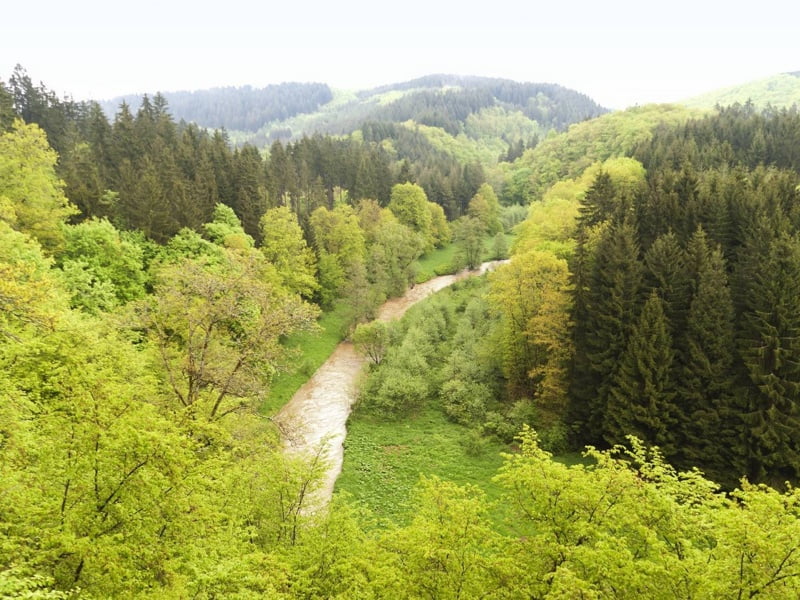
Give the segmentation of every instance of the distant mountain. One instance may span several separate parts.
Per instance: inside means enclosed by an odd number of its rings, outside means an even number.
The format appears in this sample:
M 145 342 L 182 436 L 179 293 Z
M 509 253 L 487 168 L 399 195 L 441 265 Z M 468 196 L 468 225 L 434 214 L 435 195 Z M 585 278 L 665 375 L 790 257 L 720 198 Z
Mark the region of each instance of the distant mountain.
M 583 94 L 554 84 L 522 83 L 504 79 L 440 74 L 356 92 L 332 91 L 327 85 L 293 83 L 268 86 L 264 88 L 219 88 L 189 92 L 163 92 L 173 117 L 211 128 L 225 127 L 236 143 L 249 142 L 264 148 L 277 138 L 284 141 L 315 133 L 342 135 L 361 129 L 365 123 L 410 124 L 442 130 L 447 136 L 455 137 L 461 134 L 476 139 L 486 134 L 509 141 L 543 134 L 552 129 L 563 130 L 570 124 L 598 116 L 608 111 Z M 140 101 L 140 97 L 124 96 L 102 103 L 106 112 L 112 116 L 124 99 L 135 112 Z M 505 149 L 505 142 L 497 148 Z
M 259 88 L 249 86 L 237 87 L 223 87 L 192 91 L 163 92 L 171 113 L 178 120 L 182 119 L 209 128 L 225 128 L 231 130 L 256 131 L 266 123 L 290 118 L 298 114 L 313 112 L 333 99 L 333 92 L 325 83 L 283 83 Z M 135 114 L 142 101 L 142 95 L 127 95 L 100 102 L 104 112 L 112 119 L 122 102 L 126 102 Z
M 743 104 L 750 100 L 756 107 L 763 108 L 769 104 L 774 107 L 789 107 L 796 103 L 800 107 L 800 72 L 778 74 L 771 77 L 713 91 L 686 100 L 680 103 L 693 108 L 713 108 L 717 105 L 728 106 L 736 103 Z

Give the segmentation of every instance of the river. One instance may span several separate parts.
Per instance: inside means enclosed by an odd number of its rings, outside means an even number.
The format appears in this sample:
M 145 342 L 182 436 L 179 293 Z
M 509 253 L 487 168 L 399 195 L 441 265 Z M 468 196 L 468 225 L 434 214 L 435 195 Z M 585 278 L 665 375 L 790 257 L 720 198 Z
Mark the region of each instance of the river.
M 289 452 L 312 456 L 318 453 L 322 445 L 327 465 L 325 476 L 319 489 L 315 491 L 308 508 L 312 511 L 327 504 L 331 499 L 336 481 L 342 469 L 344 451 L 343 446 L 346 435 L 346 422 L 356 397 L 356 381 L 367 360 L 357 353 L 350 342 L 345 341 L 339 344 L 327 360 L 294 395 L 275 417 L 284 436 L 285 446 Z M 408 308 L 434 293 L 460 280 L 484 273 L 507 261 L 490 261 L 471 271 L 464 270 L 456 274 L 440 276 L 411 288 L 401 297 L 388 300 L 379 308 L 377 320 L 386 321 L 401 318 Z

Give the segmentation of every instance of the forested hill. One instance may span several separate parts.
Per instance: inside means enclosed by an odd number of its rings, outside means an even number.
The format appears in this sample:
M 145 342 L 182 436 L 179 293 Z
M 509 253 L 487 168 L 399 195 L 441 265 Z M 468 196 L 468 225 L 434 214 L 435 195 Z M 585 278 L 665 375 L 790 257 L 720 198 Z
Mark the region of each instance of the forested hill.
M 682 104 L 694 108 L 701 108 L 710 109 L 716 106 L 729 106 L 736 103 L 743 104 L 749 102 L 759 108 L 765 108 L 769 105 L 775 108 L 787 108 L 795 104 L 800 105 L 800 72 L 778 74 L 770 77 L 716 90 L 685 100 Z
M 162 93 L 176 118 L 195 123 L 203 127 L 250 131 L 256 131 L 266 123 L 287 119 L 296 115 L 314 112 L 333 99 L 333 93 L 328 85 L 320 83 L 302 83 L 288 82 L 259 88 L 249 86 L 237 87 L 220 87 L 202 90 L 168 92 Z M 135 113 L 140 108 L 142 99 L 142 94 L 129 94 L 101 102 L 101 106 L 108 117 L 112 119 L 124 101 Z
M 238 142 L 249 142 L 262 147 L 277 139 L 288 140 L 315 133 L 346 134 L 359 129 L 364 122 L 399 123 L 411 121 L 422 125 L 441 128 L 451 135 L 462 133 L 475 137 L 471 129 L 487 111 L 508 113 L 525 120 L 538 132 L 565 128 L 569 125 L 608 112 L 586 95 L 554 84 L 522 83 L 504 79 L 447 75 L 431 75 L 417 79 L 356 92 L 333 91 L 325 84 L 286 83 L 255 90 L 248 86 L 240 88 L 219 88 L 189 92 L 163 92 L 173 116 L 206 127 L 227 129 Z M 101 103 L 107 115 L 113 116 L 124 100 L 135 112 L 142 98 L 130 94 Z M 497 136 L 507 133 L 501 127 Z

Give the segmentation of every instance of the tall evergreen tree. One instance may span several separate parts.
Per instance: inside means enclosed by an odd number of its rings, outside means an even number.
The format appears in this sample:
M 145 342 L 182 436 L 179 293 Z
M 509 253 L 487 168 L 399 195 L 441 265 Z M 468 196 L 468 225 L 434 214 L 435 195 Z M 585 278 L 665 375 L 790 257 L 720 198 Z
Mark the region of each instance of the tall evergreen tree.
M 601 170 L 596 176 L 581 202 L 578 221 L 579 227 L 583 228 L 592 226 L 610 218 L 614 215 L 615 207 L 616 190 L 611 177 L 608 172 Z
M 598 441 L 601 435 L 604 416 L 607 406 L 609 392 L 619 359 L 626 347 L 628 337 L 635 322 L 640 304 L 643 270 L 640 260 L 635 227 L 628 221 L 610 226 L 604 231 L 599 241 L 586 299 L 586 317 L 585 330 L 589 333 L 584 341 L 590 376 L 587 381 L 592 383 L 592 389 L 578 390 L 579 396 L 589 403 L 588 435 L 590 440 Z
M 620 359 L 617 371 L 613 376 L 603 423 L 603 436 L 609 444 L 625 443 L 625 435 L 634 434 L 646 443 L 659 446 L 668 457 L 676 452 L 676 433 L 674 427 L 680 420 L 675 403 L 675 385 L 672 375 L 672 365 L 674 354 L 661 299 L 654 290 L 645 304 L 639 319 L 632 331 L 625 350 Z
M 235 178 L 234 183 L 235 193 L 232 207 L 241 221 L 246 233 L 255 239 L 260 239 L 259 221 L 268 208 L 267 192 L 264 180 L 264 172 L 261 157 L 258 151 L 255 147 L 247 145 L 233 154 L 233 162 Z
M 749 409 L 745 417 L 750 449 L 749 476 L 755 480 L 767 480 L 780 484 L 786 479 L 796 480 L 800 474 L 800 303 L 800 241 L 783 233 L 768 244 L 760 243 L 750 244 L 756 250 L 744 264 L 744 274 L 750 282 L 743 295 L 742 327 L 739 338 L 741 356 L 750 382 Z
M 644 255 L 644 261 L 646 266 L 645 277 L 646 287 L 657 291 L 664 304 L 665 315 L 670 331 L 674 334 L 685 330 L 686 319 L 690 300 L 690 280 L 686 265 L 686 255 L 674 233 L 670 232 L 657 238 Z
M 684 466 L 699 466 L 716 481 L 733 484 L 745 473 L 746 446 L 741 419 L 741 407 L 737 405 L 734 371 L 734 309 L 721 248 L 709 252 L 698 273 L 696 291 L 689 311 L 686 332 L 687 356 L 679 381 L 677 402 L 688 419 L 682 429 L 681 451 L 676 459 Z M 695 235 L 695 244 L 700 245 L 699 236 Z

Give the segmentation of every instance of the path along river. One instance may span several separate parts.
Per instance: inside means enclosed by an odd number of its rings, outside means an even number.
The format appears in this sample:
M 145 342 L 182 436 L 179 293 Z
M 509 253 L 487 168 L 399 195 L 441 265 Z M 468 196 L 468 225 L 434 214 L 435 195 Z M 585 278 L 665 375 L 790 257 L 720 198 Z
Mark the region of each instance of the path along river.
M 341 342 L 326 361 L 279 412 L 275 419 L 284 435 L 286 447 L 290 452 L 312 456 L 318 455 L 321 448 L 327 464 L 327 468 L 322 485 L 311 500 L 311 510 L 322 507 L 330 501 L 336 480 L 342 469 L 343 457 L 343 445 L 346 435 L 346 422 L 356 395 L 356 381 L 367 359 L 356 353 L 351 342 Z M 404 296 L 386 301 L 379 310 L 377 320 L 386 321 L 399 318 L 414 304 L 434 293 L 460 280 L 489 271 L 506 260 L 483 263 L 477 270 L 437 277 L 408 290 Z

